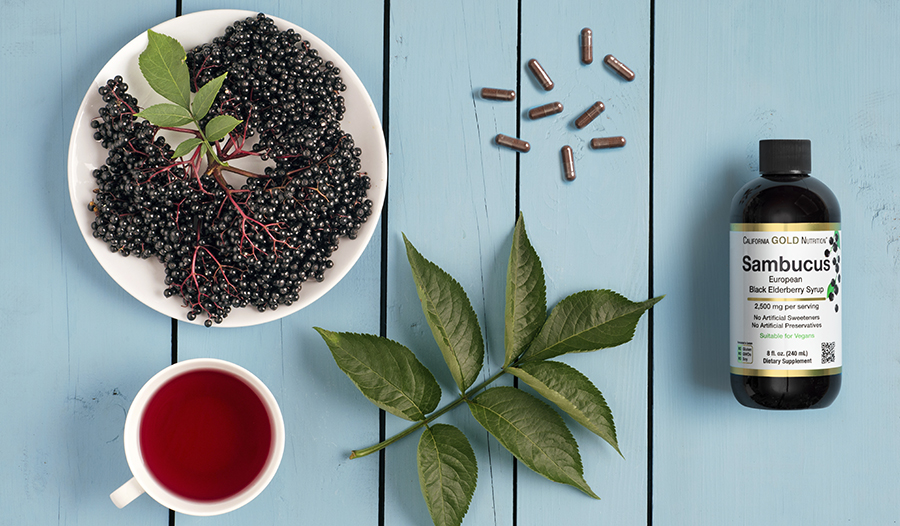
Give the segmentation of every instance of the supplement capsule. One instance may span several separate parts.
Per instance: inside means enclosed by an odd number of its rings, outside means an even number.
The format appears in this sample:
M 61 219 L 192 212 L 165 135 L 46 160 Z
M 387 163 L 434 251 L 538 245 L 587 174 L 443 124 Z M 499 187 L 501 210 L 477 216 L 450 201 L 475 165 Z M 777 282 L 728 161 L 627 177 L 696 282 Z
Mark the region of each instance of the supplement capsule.
M 621 136 L 617 136 L 613 137 L 593 138 L 590 144 L 592 149 L 599 149 L 614 148 L 623 147 L 626 143 L 625 138 Z
M 602 101 L 597 101 L 580 116 L 575 122 L 577 128 L 581 129 L 591 122 L 604 111 L 605 107 Z
M 516 98 L 516 94 L 514 90 L 510 90 L 491 88 L 482 88 L 481 93 L 481 97 L 485 99 L 508 101 L 512 101 Z
M 604 58 L 604 62 L 626 80 L 630 81 L 634 80 L 635 76 L 634 72 L 613 56 L 614 55 L 609 54 Z
M 573 181 L 576 177 L 574 164 L 573 149 L 567 145 L 562 147 L 561 151 L 564 171 L 565 179 L 568 181 Z
M 550 115 L 557 114 L 563 111 L 563 105 L 559 102 L 552 102 L 529 110 L 528 114 L 531 119 L 539 119 Z
M 528 66 L 542 87 L 547 91 L 553 90 L 554 84 L 546 72 L 536 59 L 532 59 L 528 61 Z
M 504 146 L 523 153 L 530 151 L 530 144 L 527 142 L 520 139 L 507 136 L 499 133 L 495 138 L 495 142 L 499 145 Z
M 592 37 L 592 32 L 590 28 L 584 28 L 581 32 L 581 50 L 582 62 L 585 64 L 591 64 L 593 60 Z

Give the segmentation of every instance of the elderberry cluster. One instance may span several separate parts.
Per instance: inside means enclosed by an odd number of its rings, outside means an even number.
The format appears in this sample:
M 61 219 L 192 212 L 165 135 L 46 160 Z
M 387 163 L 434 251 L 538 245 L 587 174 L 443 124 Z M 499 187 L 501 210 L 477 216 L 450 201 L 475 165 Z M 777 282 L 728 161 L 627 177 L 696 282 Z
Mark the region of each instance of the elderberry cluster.
M 162 137 L 156 136 L 157 129 L 146 121 L 134 119 L 133 114 L 139 110 L 137 100 L 126 92 L 128 88 L 121 76 L 117 76 L 98 89 L 106 106 L 99 108 L 99 118 L 90 122 L 95 131 L 94 136 L 108 152 L 106 163 L 92 173 L 98 185 L 89 208 L 97 215 L 92 224 L 93 236 L 107 242 L 110 252 L 117 252 L 124 256 L 135 255 L 145 259 L 160 253 L 168 238 L 168 231 L 175 226 L 174 221 L 166 217 L 174 199 L 179 199 L 188 194 L 184 168 L 174 165 L 171 156 L 173 152 Z
M 256 17 L 238 21 L 226 29 L 224 35 L 187 53 L 187 62 L 192 75 L 191 87 L 194 91 L 210 80 L 224 73 L 229 73 L 210 114 L 227 114 L 246 121 L 260 135 L 252 150 L 262 153 L 262 159 L 273 158 L 289 170 L 319 161 L 322 154 L 335 146 L 343 134 L 338 125 L 345 111 L 344 100 L 340 93 L 347 89 L 340 76 L 340 70 L 332 62 L 323 60 L 309 43 L 291 29 L 281 32 L 270 19 L 261 14 Z
M 105 165 L 93 172 L 98 185 L 89 208 L 97 215 L 92 225 L 94 237 L 103 239 L 113 252 L 147 258 L 154 256 L 165 266 L 165 296 L 181 296 L 190 320 L 205 317 L 205 326 L 221 322 L 233 308 L 252 306 L 262 311 L 298 301 L 302 283 L 311 278 L 322 282 L 341 237 L 354 238 L 373 210 L 367 195 L 371 180 L 361 171 L 360 150 L 339 124 L 345 112 L 339 68 L 326 61 L 292 30 L 281 31 L 263 14 L 233 23 L 223 36 L 186 53 L 193 91 L 227 70 L 226 81 L 203 124 L 216 115 L 228 114 L 244 121 L 220 143 L 222 161 L 251 156 L 270 161 L 262 173 L 227 173 L 190 160 L 170 159 L 173 151 L 156 126 L 133 116 L 140 108 L 120 76 L 110 80 L 99 91 L 106 104 L 92 123 L 95 137 L 109 151 Z

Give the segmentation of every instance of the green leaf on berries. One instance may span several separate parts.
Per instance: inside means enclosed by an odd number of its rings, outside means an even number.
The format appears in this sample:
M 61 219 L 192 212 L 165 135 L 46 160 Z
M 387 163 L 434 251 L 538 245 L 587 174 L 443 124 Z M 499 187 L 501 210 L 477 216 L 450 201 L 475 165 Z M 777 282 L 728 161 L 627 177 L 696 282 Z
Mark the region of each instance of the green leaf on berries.
M 434 524 L 438 526 L 459 526 L 470 504 L 477 482 L 477 462 L 473 449 L 464 434 L 456 427 L 445 424 L 438 424 L 426 428 L 420 439 L 417 451 L 417 463 L 421 489 Z
M 197 92 L 192 105 L 192 110 L 195 118 L 199 121 L 205 117 L 216 98 L 220 90 L 227 75 L 226 72 L 203 85 Z
M 551 361 L 525 363 L 520 366 L 507 369 L 510 373 L 519 378 L 582 425 L 605 440 L 621 455 L 617 442 L 613 416 L 602 394 L 586 376 L 570 366 L 563 363 Z
M 644 312 L 662 299 L 663 295 L 641 302 L 632 302 L 619 294 L 609 290 L 589 290 L 574 294 L 560 301 L 550 314 L 542 329 L 523 356 L 527 361 L 543 360 L 564 354 L 575 352 L 586 352 L 621 345 L 631 340 L 637 323 Z
M 136 117 L 141 117 L 145 119 L 155 126 L 166 127 L 180 126 L 192 122 L 192 117 L 189 111 L 182 107 L 174 104 L 166 103 L 160 103 L 145 109 L 140 112 L 135 114 Z
M 375 335 L 333 332 L 315 327 L 328 346 L 337 364 L 354 383 L 363 395 L 379 407 L 399 417 L 413 421 L 425 420 L 425 415 L 436 408 L 442 392 L 430 371 L 422 365 L 408 348 L 394 341 Z
M 181 157 L 195 150 L 199 146 L 204 142 L 200 139 L 195 137 L 187 139 L 178 145 L 172 155 L 173 159 Z
M 484 358 L 484 343 L 480 326 L 475 312 L 462 286 L 448 274 L 433 263 L 424 258 L 403 234 L 407 254 L 418 293 L 427 322 L 460 391 L 464 391 L 472 385 L 482 367 Z
M 470 410 L 475 419 L 509 451 L 526 466 L 550 480 L 572 486 L 592 497 L 599 499 L 583 478 L 583 467 L 577 443 L 560 415 L 544 402 L 521 390 L 511 387 L 495 387 L 485 391 L 469 403 Z
M 242 121 L 229 115 L 218 115 L 209 121 L 206 126 L 205 133 L 207 140 L 211 142 L 219 141 L 225 137 Z
M 172 37 L 148 30 L 148 46 L 139 56 L 138 60 L 140 69 L 151 88 L 160 95 L 185 109 L 190 109 L 190 95 L 189 74 L 186 62 L 186 54 L 184 49 L 178 41 Z
M 504 368 L 523 354 L 540 330 L 547 317 L 546 290 L 543 271 L 539 257 L 530 243 L 526 234 L 523 215 L 520 213 L 514 229 L 512 246 L 507 271 L 505 325 L 505 355 Z

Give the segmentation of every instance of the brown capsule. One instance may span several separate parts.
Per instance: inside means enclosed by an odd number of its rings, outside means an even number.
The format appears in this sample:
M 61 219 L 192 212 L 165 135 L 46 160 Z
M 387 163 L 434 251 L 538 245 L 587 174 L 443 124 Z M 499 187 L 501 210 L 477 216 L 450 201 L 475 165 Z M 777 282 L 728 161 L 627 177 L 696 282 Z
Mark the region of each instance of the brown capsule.
M 572 181 L 576 178 L 574 162 L 573 151 L 570 146 L 567 145 L 562 147 L 561 151 L 565 178 L 568 181 Z
M 528 61 L 528 66 L 542 87 L 547 91 L 553 90 L 554 84 L 546 72 L 536 59 L 532 59 Z
M 597 149 L 614 148 L 623 147 L 626 143 L 625 137 L 620 136 L 613 137 L 593 138 L 590 144 L 592 149 Z
M 583 28 L 581 32 L 581 50 L 582 62 L 585 64 L 591 64 L 593 61 L 592 32 L 590 28 Z
M 485 99 L 508 101 L 515 100 L 516 96 L 515 91 L 502 89 L 490 88 L 482 88 L 481 93 L 481 97 Z
M 605 107 L 602 101 L 597 101 L 582 114 L 575 122 L 576 127 L 580 129 L 585 127 L 604 111 Z
M 530 144 L 527 142 L 520 139 L 507 136 L 499 133 L 495 138 L 495 142 L 499 145 L 504 146 L 523 153 L 530 151 Z
M 613 56 L 614 55 L 609 54 L 604 58 L 604 62 L 626 80 L 630 81 L 634 80 L 635 76 L 634 72 Z
M 552 102 L 529 110 L 528 114 L 531 119 L 537 119 L 559 113 L 563 111 L 563 105 L 559 102 Z

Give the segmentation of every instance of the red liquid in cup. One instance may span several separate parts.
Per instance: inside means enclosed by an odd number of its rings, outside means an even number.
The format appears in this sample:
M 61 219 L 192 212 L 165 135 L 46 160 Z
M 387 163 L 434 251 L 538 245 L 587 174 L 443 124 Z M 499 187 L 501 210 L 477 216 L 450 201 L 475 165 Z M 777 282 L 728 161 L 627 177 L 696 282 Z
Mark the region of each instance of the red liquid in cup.
M 145 409 L 140 426 L 140 446 L 148 469 L 159 482 L 170 491 L 184 498 L 202 501 L 214 501 L 231 497 L 250 485 L 262 471 L 272 449 L 272 422 L 260 397 L 242 380 L 224 371 L 203 369 L 187 372 L 168 381 L 152 397 Z

